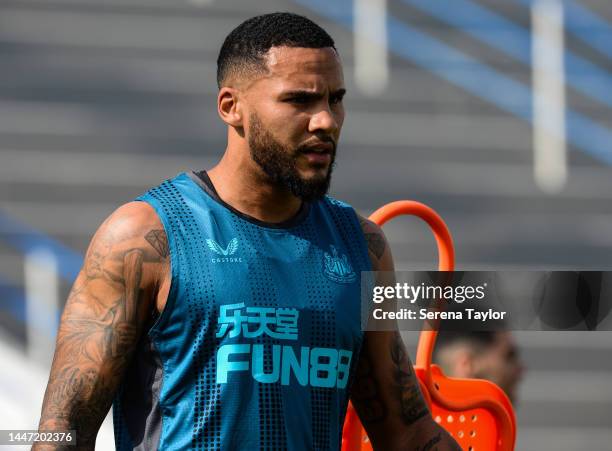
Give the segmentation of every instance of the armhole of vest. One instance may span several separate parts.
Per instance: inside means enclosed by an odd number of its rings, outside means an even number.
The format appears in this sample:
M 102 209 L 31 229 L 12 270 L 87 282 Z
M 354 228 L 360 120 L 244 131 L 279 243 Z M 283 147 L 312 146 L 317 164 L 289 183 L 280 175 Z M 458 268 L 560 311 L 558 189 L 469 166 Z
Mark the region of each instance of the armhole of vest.
M 347 204 L 341 204 L 337 207 L 348 211 L 348 216 L 352 218 L 353 224 L 356 230 L 359 242 L 359 247 L 361 255 L 364 260 L 367 270 L 368 271 L 373 271 L 373 269 L 368 250 L 367 242 L 365 238 L 359 217 L 357 213 L 353 207 Z
M 178 260 L 175 255 L 176 247 L 174 244 L 175 238 L 167 218 L 158 202 L 152 196 L 144 195 L 134 200 L 147 203 L 154 209 L 163 227 L 167 238 L 170 262 L 170 286 L 165 304 L 163 309 L 154 323 L 149 329 L 147 333 L 152 340 L 159 335 L 167 322 L 175 303 L 178 276 Z
M 352 219 L 357 232 L 358 238 L 357 238 L 360 242 L 359 247 L 366 266 L 364 269 L 369 272 L 374 270 L 369 256 L 367 241 L 364 234 L 358 214 L 352 206 L 348 205 L 344 207 L 350 210 L 349 215 Z M 359 293 L 359 302 L 360 316 L 363 312 L 362 297 L 362 282 L 363 274 L 359 273 L 359 286 L 360 284 Z M 365 336 L 365 332 L 361 326 L 360 328 L 360 339 L 357 351 L 357 355 L 359 358 Z

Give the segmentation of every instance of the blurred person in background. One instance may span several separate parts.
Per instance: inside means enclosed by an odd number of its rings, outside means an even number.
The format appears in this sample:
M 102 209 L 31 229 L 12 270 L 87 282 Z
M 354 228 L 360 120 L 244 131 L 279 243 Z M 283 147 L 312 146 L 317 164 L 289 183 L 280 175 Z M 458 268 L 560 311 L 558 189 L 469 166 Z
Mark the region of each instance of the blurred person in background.
M 433 361 L 440 366 L 445 374 L 450 377 L 465 378 L 476 378 L 488 380 L 499 386 L 508 396 L 512 403 L 516 406 L 518 389 L 524 370 L 520 354 L 511 332 L 507 330 L 485 331 L 461 330 L 440 330 L 437 339 L 433 357 Z
M 39 427 L 40 431 L 76 431 L 78 450 L 94 450 L 97 432 L 113 401 L 116 447 L 121 450 L 192 449 L 338 449 L 349 395 L 376 449 L 460 450 L 455 441 L 432 418 L 422 397 L 408 354 L 398 332 L 361 332 L 360 272 L 372 270 L 393 271 L 393 260 L 383 232 L 344 203 L 326 196 L 344 116 L 343 98 L 345 91 L 341 61 L 331 36 L 312 21 L 288 12 L 251 17 L 228 35 L 218 57 L 218 114 L 227 125 L 227 146 L 220 162 L 210 170 L 182 173 L 115 211 L 95 233 L 63 313 Z M 34 449 L 58 449 L 48 443 Z

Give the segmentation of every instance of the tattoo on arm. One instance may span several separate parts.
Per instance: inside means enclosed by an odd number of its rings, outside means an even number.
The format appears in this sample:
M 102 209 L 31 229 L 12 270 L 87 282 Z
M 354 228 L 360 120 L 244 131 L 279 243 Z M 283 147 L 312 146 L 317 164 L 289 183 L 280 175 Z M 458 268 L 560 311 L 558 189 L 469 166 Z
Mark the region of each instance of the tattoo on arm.
M 167 236 L 164 230 L 152 230 L 146 234 L 145 238 L 163 259 L 169 256 L 169 250 L 168 245 Z
M 140 288 L 142 273 L 143 254 L 141 250 L 130 250 L 125 254 L 124 261 L 124 276 L 126 293 L 125 312 L 125 321 L 132 322 L 136 319 L 136 308 L 140 292 Z
M 376 258 L 380 259 L 384 253 L 386 245 L 385 241 L 380 234 L 374 233 L 365 233 L 364 235 L 367 242 L 368 248 L 369 250 Z
M 102 238 L 96 243 L 95 238 L 83 269 L 71 292 L 64 312 L 56 345 L 56 349 L 48 384 L 43 403 L 39 429 L 46 431 L 76 429 L 77 445 L 76 450 L 92 450 L 100 426 L 109 409 L 124 372 L 128 367 L 148 310 L 141 285 L 143 280 L 143 267 L 145 263 L 161 263 L 152 251 L 141 248 L 128 248 L 129 241 L 115 242 Z M 162 236 L 151 231 L 144 237 L 163 258 Z M 35 445 L 33 449 L 57 449 Z M 151 241 L 152 235 L 157 237 L 156 246 Z
M 393 380 L 396 386 L 400 406 L 401 418 L 406 425 L 410 425 L 429 413 L 426 405 L 421 395 L 417 379 L 407 354 L 402 340 L 400 334 L 396 332 L 392 341 L 390 351 L 392 360 L 394 364 Z
M 364 235 L 368 248 L 369 252 L 379 260 L 383 255 L 385 251 L 386 245 L 386 241 L 380 232 L 375 229 L 375 225 L 370 221 L 360 217 L 360 222 Z

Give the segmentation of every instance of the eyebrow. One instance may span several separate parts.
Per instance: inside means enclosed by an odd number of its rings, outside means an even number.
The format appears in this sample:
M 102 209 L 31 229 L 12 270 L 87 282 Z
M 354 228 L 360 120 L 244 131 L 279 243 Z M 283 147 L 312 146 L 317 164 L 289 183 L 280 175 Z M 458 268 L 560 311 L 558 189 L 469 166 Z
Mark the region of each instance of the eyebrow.
M 319 92 L 315 91 L 303 90 L 293 90 L 287 91 L 282 93 L 282 97 L 288 98 L 291 97 L 303 97 L 315 99 L 321 98 L 324 96 Z M 346 93 L 346 89 L 343 88 L 330 93 L 330 96 L 338 96 L 343 97 Z

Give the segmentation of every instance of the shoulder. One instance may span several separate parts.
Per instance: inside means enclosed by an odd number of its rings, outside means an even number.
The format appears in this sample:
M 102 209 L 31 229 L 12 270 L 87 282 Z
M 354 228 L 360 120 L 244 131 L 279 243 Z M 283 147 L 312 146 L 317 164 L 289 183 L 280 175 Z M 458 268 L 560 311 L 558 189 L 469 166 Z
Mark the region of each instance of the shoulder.
M 380 226 L 358 214 L 358 217 L 365 240 L 367 244 L 371 264 L 374 271 L 394 271 L 394 266 L 393 259 L 389 245 L 385 235 Z
M 157 283 L 167 266 L 169 252 L 166 235 L 160 220 L 152 207 L 144 202 L 130 202 L 120 207 L 110 214 L 94 234 L 86 253 L 83 270 L 87 277 L 103 276 L 115 281 L 121 281 L 126 267 L 135 268 L 142 272 L 144 281 Z
M 134 201 L 122 205 L 110 214 L 102 225 L 111 226 L 118 231 L 125 233 L 131 230 L 145 228 L 150 225 L 157 225 L 161 226 L 161 222 L 154 208 L 149 203 L 141 201 Z
M 372 221 L 370 219 L 366 218 L 359 214 L 357 214 L 361 228 L 364 234 L 367 233 L 372 233 L 385 238 L 384 232 L 383 232 L 382 228 Z
M 381 227 L 376 224 L 372 221 L 358 214 L 358 217 L 364 237 L 366 241 L 372 265 L 375 270 L 382 269 L 380 265 L 381 261 L 390 259 L 391 255 L 387 239 Z
M 158 215 L 152 206 L 145 202 L 138 201 L 134 201 L 121 206 L 108 216 L 97 231 L 92 242 L 97 238 L 103 238 L 107 241 L 119 243 L 120 242 L 125 242 L 132 245 L 155 242 L 158 245 L 160 240 L 166 242 L 166 235 L 161 221 Z M 152 247 L 160 253 L 162 257 L 167 256 L 167 251 L 156 245 Z M 164 245 L 167 249 L 167 243 Z

